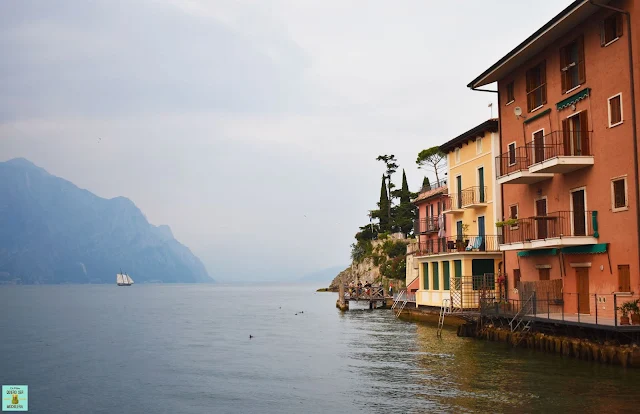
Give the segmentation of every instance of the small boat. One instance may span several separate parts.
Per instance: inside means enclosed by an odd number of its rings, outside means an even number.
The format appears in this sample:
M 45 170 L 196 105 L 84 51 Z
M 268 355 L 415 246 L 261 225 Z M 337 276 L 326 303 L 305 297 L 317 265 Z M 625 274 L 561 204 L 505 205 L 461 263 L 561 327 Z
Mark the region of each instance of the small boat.
M 131 286 L 134 282 L 131 278 L 130 276 L 125 273 L 118 273 L 116 277 L 116 280 L 117 286 Z

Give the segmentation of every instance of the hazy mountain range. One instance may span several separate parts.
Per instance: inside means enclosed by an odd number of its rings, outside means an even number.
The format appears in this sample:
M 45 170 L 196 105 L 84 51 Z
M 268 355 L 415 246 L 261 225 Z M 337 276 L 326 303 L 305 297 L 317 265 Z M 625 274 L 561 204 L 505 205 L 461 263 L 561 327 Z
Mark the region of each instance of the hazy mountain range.
M 0 282 L 16 280 L 25 284 L 74 283 L 115 283 L 115 275 L 121 269 L 131 275 L 135 282 L 212 282 L 203 264 L 188 248 L 177 241 L 168 226 L 155 226 L 149 223 L 144 215 L 131 200 L 123 197 L 104 199 L 61 178 L 52 175 L 25 159 L 15 159 L 0 163 Z

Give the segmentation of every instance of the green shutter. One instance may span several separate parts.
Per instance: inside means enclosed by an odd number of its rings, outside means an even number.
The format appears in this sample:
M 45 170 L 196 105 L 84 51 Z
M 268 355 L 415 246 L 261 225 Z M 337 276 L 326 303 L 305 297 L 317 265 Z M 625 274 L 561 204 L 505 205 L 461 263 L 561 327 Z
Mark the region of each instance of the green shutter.
M 462 267 L 462 263 L 461 260 L 454 260 L 454 271 L 455 281 L 454 281 L 456 289 L 459 290 L 461 289 Z
M 433 280 L 433 290 L 439 290 L 439 263 L 437 262 L 433 262 L 433 276 L 432 274 Z
M 428 268 L 429 263 L 423 263 L 423 275 L 424 289 L 427 290 L 429 289 L 429 282 L 428 273 L 429 275 Z
M 443 284 L 444 290 L 449 290 L 450 288 L 450 282 L 449 277 L 450 279 L 450 267 L 449 269 L 450 264 L 449 261 L 444 261 L 443 264 Z

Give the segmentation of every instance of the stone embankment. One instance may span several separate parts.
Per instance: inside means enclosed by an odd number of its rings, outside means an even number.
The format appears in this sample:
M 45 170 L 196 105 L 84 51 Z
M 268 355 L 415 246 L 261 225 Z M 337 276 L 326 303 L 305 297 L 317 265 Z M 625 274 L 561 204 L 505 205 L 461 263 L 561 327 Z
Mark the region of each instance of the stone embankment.
M 588 361 L 592 361 L 607 364 L 619 365 L 626 367 L 640 368 L 640 348 L 636 345 L 619 345 L 608 342 L 598 343 L 583 339 L 561 336 L 550 335 L 542 333 L 534 333 L 512 332 L 508 329 L 488 325 L 479 330 L 476 324 L 465 324 L 458 327 L 458 336 L 471 337 L 510 344 L 512 346 L 533 349 Z

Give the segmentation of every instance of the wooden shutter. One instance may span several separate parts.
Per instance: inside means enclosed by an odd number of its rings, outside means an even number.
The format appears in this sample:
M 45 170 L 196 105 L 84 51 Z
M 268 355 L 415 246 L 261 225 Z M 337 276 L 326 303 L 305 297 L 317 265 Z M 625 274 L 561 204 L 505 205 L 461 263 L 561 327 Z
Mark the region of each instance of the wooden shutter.
M 616 28 L 616 36 L 618 37 L 622 37 L 623 33 L 623 25 L 622 14 L 618 13 L 615 18 Z
M 609 100 L 610 112 L 610 121 L 611 125 L 619 123 L 622 120 L 621 115 L 621 96 L 619 95 L 614 97 Z
M 621 179 L 613 182 L 614 192 L 614 208 L 622 208 L 626 207 L 625 186 L 625 179 Z
M 567 66 L 567 56 L 566 47 L 564 47 L 560 49 L 560 57 L 561 81 L 561 85 L 562 93 L 565 93 L 567 90 L 567 72 L 565 69 Z
M 578 69 L 578 83 L 583 85 L 586 81 L 585 65 L 584 46 L 584 41 L 583 36 L 579 36 L 581 37 L 577 40 L 578 56 L 578 63 L 577 61 Z
M 600 31 L 601 43 L 601 47 L 605 47 L 604 46 L 606 43 L 606 23 L 605 25 L 606 20 L 604 20 L 600 22 Z
M 544 280 L 550 280 L 550 269 L 548 268 L 540 268 L 542 269 L 538 269 L 539 273 L 539 280 L 543 281 Z
M 563 155 L 565 156 L 570 155 L 570 138 L 569 123 L 569 119 L 563 119 L 562 122 L 562 132 L 563 148 L 564 152 Z
M 630 279 L 630 272 L 629 265 L 618 265 L 618 276 L 619 292 L 631 292 Z
M 546 61 L 544 61 L 540 66 L 540 76 L 541 82 L 540 82 L 542 86 L 541 89 L 541 94 L 542 98 L 541 101 L 541 105 L 543 105 L 547 103 L 546 84 Z
M 510 205 L 510 219 L 517 219 L 517 207 L 516 205 L 512 205 L 511 207 Z
M 521 277 L 520 270 L 521 269 L 515 269 L 513 270 L 514 280 L 514 286 L 519 289 L 519 285 Z
M 578 155 L 591 155 L 589 144 L 590 142 L 589 138 L 588 121 L 587 110 L 583 110 L 579 115 L 580 119 L 580 124 L 581 154 Z

